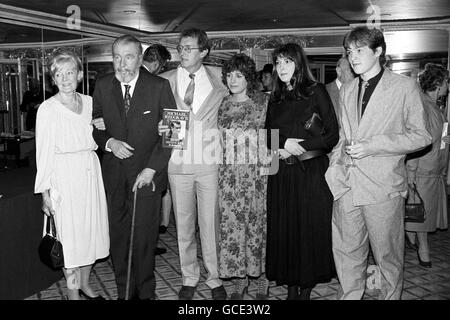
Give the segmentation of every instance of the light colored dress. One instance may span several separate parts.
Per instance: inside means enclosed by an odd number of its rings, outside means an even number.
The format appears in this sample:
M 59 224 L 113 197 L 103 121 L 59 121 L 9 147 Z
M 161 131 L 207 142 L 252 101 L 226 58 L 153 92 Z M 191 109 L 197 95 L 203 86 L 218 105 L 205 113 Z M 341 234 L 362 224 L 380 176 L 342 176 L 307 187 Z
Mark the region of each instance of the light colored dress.
M 49 189 L 52 205 L 55 211 L 55 223 L 59 238 L 63 246 L 64 259 L 66 268 L 71 268 L 93 264 L 97 260 L 108 256 L 110 242 L 106 199 L 99 160 L 95 152 L 97 146 L 93 139 L 91 122 L 92 116 L 92 97 L 80 94 L 82 101 L 82 111 L 80 115 L 68 109 L 53 96 L 42 103 L 38 109 L 36 125 L 36 151 L 37 173 L 35 184 L 35 193 L 41 193 Z
M 433 232 L 437 229 L 445 229 L 448 227 L 447 216 L 447 194 L 446 190 L 445 177 L 448 161 L 448 146 L 440 150 L 443 125 L 445 121 L 443 114 L 428 95 L 422 94 L 422 100 L 428 117 L 430 129 L 433 139 L 432 148 L 426 153 L 427 149 L 424 150 L 425 154 L 407 161 L 408 177 L 408 182 L 412 181 L 416 181 L 417 190 L 423 200 L 426 213 L 426 220 L 422 223 L 416 223 L 406 222 L 405 229 L 412 232 Z
M 248 142 L 245 151 L 248 164 L 239 164 L 238 150 L 242 147 L 237 139 L 227 146 L 234 148 L 235 164 L 226 163 L 227 130 L 244 130 L 236 132 L 235 138 L 242 131 L 251 135 L 252 130 L 255 134 L 264 127 L 267 106 L 268 96 L 257 92 L 255 97 L 242 102 L 234 102 L 230 100 L 230 96 L 224 99 L 218 111 L 218 123 L 223 139 L 223 163 L 219 167 L 219 210 L 220 214 L 219 265 L 219 274 L 221 278 L 242 277 L 249 276 L 258 277 L 265 272 L 266 228 L 266 218 L 267 214 L 266 203 L 267 176 L 260 174 L 261 162 L 253 163 L 249 160 L 249 154 L 257 154 L 257 145 Z

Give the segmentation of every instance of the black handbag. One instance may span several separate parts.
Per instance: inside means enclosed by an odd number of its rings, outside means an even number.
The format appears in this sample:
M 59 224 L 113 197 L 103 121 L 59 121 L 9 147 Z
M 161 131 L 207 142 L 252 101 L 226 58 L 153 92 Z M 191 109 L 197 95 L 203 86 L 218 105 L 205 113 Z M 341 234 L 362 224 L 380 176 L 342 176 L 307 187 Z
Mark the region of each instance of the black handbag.
M 61 242 L 57 238 L 57 236 L 54 219 L 53 215 L 50 215 L 47 219 L 46 231 L 46 235 L 42 239 L 39 246 L 38 250 L 40 258 L 43 263 L 49 267 L 53 269 L 58 269 L 65 266 L 64 265 L 63 248 Z
M 324 127 L 323 122 L 319 114 L 318 114 L 314 112 L 310 119 L 307 120 L 304 126 L 305 130 L 309 132 L 314 136 L 319 136 L 323 134 L 324 132 Z
M 425 213 L 424 203 L 418 192 L 415 184 L 413 184 L 413 188 L 409 187 L 408 197 L 405 203 L 405 222 L 411 222 L 422 223 L 425 221 L 426 211 Z

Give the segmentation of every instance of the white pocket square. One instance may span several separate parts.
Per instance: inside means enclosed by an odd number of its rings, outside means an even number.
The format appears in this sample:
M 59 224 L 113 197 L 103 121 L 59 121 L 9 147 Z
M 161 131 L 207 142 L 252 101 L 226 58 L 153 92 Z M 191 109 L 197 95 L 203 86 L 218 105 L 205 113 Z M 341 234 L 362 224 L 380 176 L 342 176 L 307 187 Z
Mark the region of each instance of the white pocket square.
M 151 112 L 149 109 L 148 111 L 144 111 L 143 113 L 144 115 L 147 114 L 151 113 Z

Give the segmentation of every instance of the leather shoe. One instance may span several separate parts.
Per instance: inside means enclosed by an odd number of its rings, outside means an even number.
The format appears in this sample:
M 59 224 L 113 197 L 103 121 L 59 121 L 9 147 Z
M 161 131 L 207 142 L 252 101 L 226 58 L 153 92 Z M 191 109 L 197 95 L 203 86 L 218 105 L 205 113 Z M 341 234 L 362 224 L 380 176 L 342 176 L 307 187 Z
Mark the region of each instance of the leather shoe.
M 83 290 L 79 289 L 79 295 L 83 297 L 87 300 L 106 300 L 105 298 L 100 295 L 99 295 L 95 297 L 91 297 L 86 294 Z
M 178 299 L 181 300 L 192 300 L 195 292 L 196 287 L 190 286 L 182 286 L 178 294 Z
M 163 234 L 166 233 L 167 229 L 167 226 L 162 225 L 160 226 L 159 227 L 159 234 Z
M 156 248 L 155 249 L 155 255 L 161 255 L 167 252 L 167 249 L 165 248 L 158 247 Z
M 419 251 L 417 251 L 418 261 L 419 261 L 419 265 L 423 267 L 430 268 L 432 267 L 432 265 L 431 261 L 425 261 L 421 260 L 420 253 L 419 255 Z
M 226 300 L 227 296 L 226 290 L 224 288 L 222 284 L 221 286 L 211 289 L 212 296 L 213 300 Z

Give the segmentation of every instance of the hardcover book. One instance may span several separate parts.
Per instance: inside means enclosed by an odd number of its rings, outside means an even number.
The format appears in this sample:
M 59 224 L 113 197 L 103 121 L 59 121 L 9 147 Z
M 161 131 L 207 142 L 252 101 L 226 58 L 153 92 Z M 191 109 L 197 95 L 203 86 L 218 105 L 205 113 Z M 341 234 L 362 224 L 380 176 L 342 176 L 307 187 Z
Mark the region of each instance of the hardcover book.
M 163 125 L 167 125 L 169 127 L 169 131 L 163 134 L 163 139 L 162 144 L 164 148 L 186 149 L 187 145 L 187 133 L 189 126 L 189 116 L 190 112 L 188 110 L 164 109 L 163 112 Z

